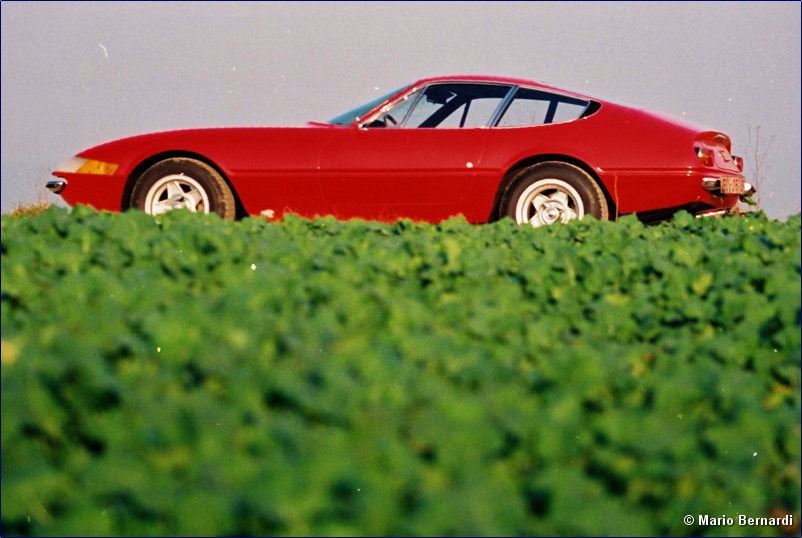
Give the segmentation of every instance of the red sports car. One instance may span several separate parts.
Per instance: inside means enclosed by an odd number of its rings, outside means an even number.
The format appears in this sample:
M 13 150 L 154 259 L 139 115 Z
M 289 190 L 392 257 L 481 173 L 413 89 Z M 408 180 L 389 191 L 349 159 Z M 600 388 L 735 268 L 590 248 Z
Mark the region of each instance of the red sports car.
M 70 204 L 87 204 L 101 210 L 119 211 L 136 208 L 155 215 L 177 208 L 216 213 L 227 220 L 251 214 L 279 220 L 285 213 L 392 221 L 400 218 L 436 222 L 461 214 L 470 222 L 481 223 L 507 217 L 536 226 L 592 216 L 602 220 L 636 212 L 643 221 L 662 220 L 682 208 L 696 215 L 734 211 L 740 199 L 755 191 L 744 179 L 742 158 L 732 155 L 729 136 L 653 113 L 520 79 L 458 76 L 421 79 L 323 123 L 311 122 L 304 127 L 195 129 L 141 135 L 100 145 L 82 152 L 60 166 L 47 186 Z

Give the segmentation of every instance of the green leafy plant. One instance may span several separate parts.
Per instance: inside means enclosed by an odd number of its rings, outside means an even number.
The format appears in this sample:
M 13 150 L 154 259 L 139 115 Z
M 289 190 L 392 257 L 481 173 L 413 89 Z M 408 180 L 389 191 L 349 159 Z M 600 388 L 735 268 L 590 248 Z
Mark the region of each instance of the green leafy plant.
M 778 527 L 696 527 L 683 524 L 685 514 L 745 514 L 756 517 L 790 513 L 800 521 L 800 216 L 778 223 L 759 213 L 737 218 L 704 220 L 680 213 L 672 222 L 646 228 L 632 216 L 614 223 L 587 220 L 541 229 L 518 227 L 508 220 L 477 227 L 457 218 L 433 226 L 402 220 L 392 225 L 289 217 L 279 224 L 253 218 L 230 224 L 215 217 L 173 212 L 156 219 L 138 212 L 111 214 L 78 206 L 70 213 L 58 207 L 27 218 L 2 217 L 2 527 L 5 535 L 705 535 L 781 535 L 799 530 Z

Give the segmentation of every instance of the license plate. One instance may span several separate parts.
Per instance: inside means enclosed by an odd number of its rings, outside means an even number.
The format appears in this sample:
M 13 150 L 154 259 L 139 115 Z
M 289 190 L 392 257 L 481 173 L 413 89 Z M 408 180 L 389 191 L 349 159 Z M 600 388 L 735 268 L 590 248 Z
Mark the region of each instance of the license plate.
M 745 194 L 745 179 L 741 177 L 720 177 L 720 190 L 722 194 Z

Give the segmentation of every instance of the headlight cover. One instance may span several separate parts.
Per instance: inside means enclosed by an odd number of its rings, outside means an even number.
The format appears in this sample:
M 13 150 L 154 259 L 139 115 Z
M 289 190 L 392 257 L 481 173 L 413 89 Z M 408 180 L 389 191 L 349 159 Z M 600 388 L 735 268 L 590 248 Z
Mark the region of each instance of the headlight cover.
M 111 175 L 115 174 L 120 165 L 92 159 L 81 158 L 76 156 L 62 163 L 54 172 L 87 174 L 106 175 Z

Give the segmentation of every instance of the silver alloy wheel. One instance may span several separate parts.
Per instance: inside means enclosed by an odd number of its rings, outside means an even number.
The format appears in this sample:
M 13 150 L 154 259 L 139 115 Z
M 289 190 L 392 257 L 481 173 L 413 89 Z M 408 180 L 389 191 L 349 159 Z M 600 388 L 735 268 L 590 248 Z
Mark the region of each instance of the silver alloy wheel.
M 571 220 L 584 218 L 584 205 L 580 196 L 576 189 L 564 181 L 558 179 L 550 178 L 537 181 L 530 185 L 518 198 L 515 209 L 515 219 L 518 224 L 528 223 L 535 227 L 552 224 L 558 222 L 566 223 Z
M 152 215 L 159 215 L 174 209 L 185 208 L 193 212 L 202 212 L 208 214 L 210 210 L 210 203 L 208 194 L 198 181 L 183 174 L 171 174 L 156 181 L 147 192 L 144 205 L 145 212 Z

